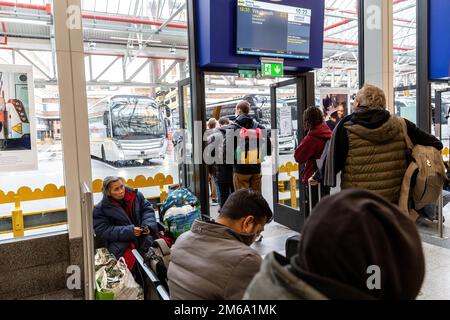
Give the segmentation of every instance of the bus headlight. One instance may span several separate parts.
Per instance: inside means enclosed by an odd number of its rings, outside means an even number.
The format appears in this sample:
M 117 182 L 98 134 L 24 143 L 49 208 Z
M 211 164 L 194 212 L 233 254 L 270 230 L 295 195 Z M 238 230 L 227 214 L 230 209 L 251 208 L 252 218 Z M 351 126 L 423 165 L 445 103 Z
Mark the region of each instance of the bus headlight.
M 120 142 L 119 141 L 115 141 L 115 143 L 119 149 L 122 149 L 122 146 Z

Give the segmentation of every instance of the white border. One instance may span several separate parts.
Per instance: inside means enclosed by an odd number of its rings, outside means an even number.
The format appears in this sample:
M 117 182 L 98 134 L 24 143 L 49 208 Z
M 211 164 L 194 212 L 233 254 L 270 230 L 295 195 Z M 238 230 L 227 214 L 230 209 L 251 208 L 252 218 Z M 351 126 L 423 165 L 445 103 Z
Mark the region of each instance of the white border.
M 0 151 L 0 172 L 30 171 L 34 170 L 38 170 L 37 140 L 35 104 L 34 93 L 34 83 L 33 70 L 32 66 L 20 65 L 0 65 L 0 72 L 9 73 L 18 73 L 27 74 L 27 79 L 29 107 L 30 132 L 31 144 L 31 150 L 9 151 Z M 21 163 L 1 165 L 1 159 L 3 156 L 8 157 L 17 157 L 21 159 Z

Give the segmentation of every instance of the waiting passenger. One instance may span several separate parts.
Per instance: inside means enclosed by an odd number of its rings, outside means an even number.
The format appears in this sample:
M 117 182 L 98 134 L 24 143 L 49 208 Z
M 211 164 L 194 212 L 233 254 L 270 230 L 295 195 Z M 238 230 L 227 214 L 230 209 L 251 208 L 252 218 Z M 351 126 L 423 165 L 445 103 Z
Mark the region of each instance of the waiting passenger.
M 232 300 L 241 299 L 248 285 L 254 276 L 259 270 L 262 259 L 258 253 L 254 250 L 250 246 L 264 229 L 265 224 L 272 220 L 272 212 L 268 204 L 261 194 L 252 190 L 241 190 L 232 194 L 225 203 L 216 222 L 195 221 L 190 231 L 183 234 L 178 238 L 171 252 L 171 262 L 168 269 L 168 280 L 171 299 L 176 300 Z
M 315 107 L 310 107 L 305 110 L 303 115 L 304 119 L 304 129 L 308 131 L 308 132 L 296 150 L 294 156 L 296 161 L 301 165 L 306 164 L 305 168 L 302 172 L 302 182 L 304 185 L 308 185 L 308 180 L 311 178 L 318 168 L 316 162 L 321 157 L 327 141 L 331 138 L 332 132 L 324 121 L 323 114 L 319 108 Z M 322 194 L 328 194 L 330 191 L 323 187 Z M 316 199 L 310 199 L 315 203 L 319 200 L 315 192 Z
M 247 155 L 251 154 L 253 152 L 259 154 L 259 159 L 248 164 L 244 164 L 237 153 L 239 146 L 236 138 L 234 147 L 236 162 L 234 166 L 233 182 L 235 190 L 246 189 L 252 189 L 261 193 L 261 183 L 262 178 L 261 171 L 261 164 L 258 162 L 263 161 L 265 154 L 260 154 L 261 147 L 257 148 L 260 150 L 249 150 L 251 144 L 250 143 L 246 146 L 246 150 L 240 150 Z M 249 130 L 253 130 L 260 129 L 265 130 L 266 128 L 258 123 L 256 120 L 249 115 L 250 111 L 250 106 L 249 102 L 243 100 L 236 105 L 236 115 L 237 117 L 234 123 L 230 125 L 229 129 L 234 129 L 232 130 L 227 130 L 227 134 L 231 134 L 228 132 L 234 132 L 234 134 L 242 128 Z M 270 152 L 270 144 L 268 137 L 265 142 L 259 139 L 259 143 L 267 143 L 266 151 Z M 253 142 L 255 148 L 259 144 Z M 257 133 L 252 135 L 257 137 Z
M 233 178 L 233 164 L 226 164 L 226 153 L 224 149 L 225 144 L 224 143 L 226 135 L 226 131 L 230 124 L 230 122 L 228 118 L 223 117 L 218 120 L 219 125 L 214 134 L 211 135 L 208 140 L 208 144 L 214 146 L 214 151 L 218 150 L 219 154 L 216 156 L 215 152 L 213 152 L 212 157 L 217 158 L 218 162 L 212 165 L 213 169 L 212 172 L 214 179 L 219 206 L 221 208 L 228 198 L 234 191 Z
M 341 189 L 356 188 L 365 189 L 379 193 L 390 201 L 397 204 L 400 196 L 401 186 L 407 167 L 407 148 L 402 129 L 402 119 L 391 115 L 386 109 L 386 98 L 384 93 L 380 88 L 370 85 L 365 85 L 357 94 L 354 105 L 354 112 L 342 120 L 335 129 L 332 138 L 326 164 L 324 181 L 326 186 L 335 187 L 337 174 L 342 171 L 341 182 Z M 419 129 L 411 122 L 405 119 L 408 135 L 413 144 L 418 144 L 426 146 L 432 146 L 439 150 L 443 148 L 442 143 L 435 137 Z
M 330 130 L 333 131 L 336 126 L 338 123 L 338 116 L 336 111 L 330 114 L 328 122 L 327 120 L 326 123 Z
M 338 123 L 345 117 L 346 113 L 346 104 L 344 102 L 340 102 L 342 103 L 339 103 L 336 109 L 337 121 Z
M 154 211 L 150 204 L 138 190 L 126 187 L 124 179 L 117 177 L 106 177 L 103 182 L 102 186 L 103 198 L 100 203 L 95 206 L 93 213 L 94 227 L 96 236 L 103 242 L 108 250 L 118 259 L 123 256 L 129 269 L 132 270 L 135 264 L 135 258 L 131 251 L 136 248 L 142 253 L 147 252 L 155 238 L 159 238 L 159 234 Z
M 413 221 L 397 207 L 378 195 L 365 190 L 351 189 L 323 199 L 316 207 L 305 224 L 298 248 L 298 253 L 289 260 L 276 253 L 272 253 L 266 256 L 262 264 L 260 272 L 254 277 L 243 299 L 256 300 L 297 299 L 308 300 L 336 299 L 340 300 L 381 299 L 386 300 L 415 299 L 419 292 L 424 278 L 425 264 L 420 236 Z
M 211 199 L 213 204 L 217 204 L 218 202 L 218 197 L 215 183 L 214 178 L 214 167 L 212 166 L 208 166 L 209 176 L 209 184 L 211 192 Z M 207 121 L 207 127 L 208 139 L 214 133 L 217 126 L 217 120 L 214 118 L 212 118 Z

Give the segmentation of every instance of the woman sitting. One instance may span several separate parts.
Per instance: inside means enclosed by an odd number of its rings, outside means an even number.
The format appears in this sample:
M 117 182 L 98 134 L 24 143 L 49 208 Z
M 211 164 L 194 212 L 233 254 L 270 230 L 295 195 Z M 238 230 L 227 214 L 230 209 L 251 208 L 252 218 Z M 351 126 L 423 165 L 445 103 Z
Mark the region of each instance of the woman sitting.
M 125 186 L 125 182 L 122 178 L 116 177 L 106 177 L 103 182 L 102 188 L 103 198 L 100 203 L 96 205 L 93 212 L 94 226 L 96 236 L 117 259 L 123 256 L 130 271 L 134 269 L 135 259 L 132 250 L 136 249 L 142 253 L 146 253 L 151 246 L 154 239 L 159 238 L 158 229 L 154 211 L 149 203 L 139 191 Z

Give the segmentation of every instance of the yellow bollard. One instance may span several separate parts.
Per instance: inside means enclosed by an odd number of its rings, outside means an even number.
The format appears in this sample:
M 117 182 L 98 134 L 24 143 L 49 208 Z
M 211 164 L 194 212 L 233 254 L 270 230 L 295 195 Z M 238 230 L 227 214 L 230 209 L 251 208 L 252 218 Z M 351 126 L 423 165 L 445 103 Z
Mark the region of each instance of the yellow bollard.
M 12 218 L 13 234 L 15 238 L 22 237 L 24 237 L 24 225 L 23 214 L 22 210 L 20 206 L 20 200 L 18 196 L 15 196 L 15 208 L 12 212 Z
M 291 176 L 290 181 L 291 203 L 291 207 L 293 208 L 297 208 L 298 204 L 297 203 L 297 197 L 296 182 L 296 178 L 293 176 Z
M 167 191 L 162 187 L 164 186 L 160 186 L 160 201 L 161 203 L 165 201 L 164 200 L 167 198 L 168 194 Z

